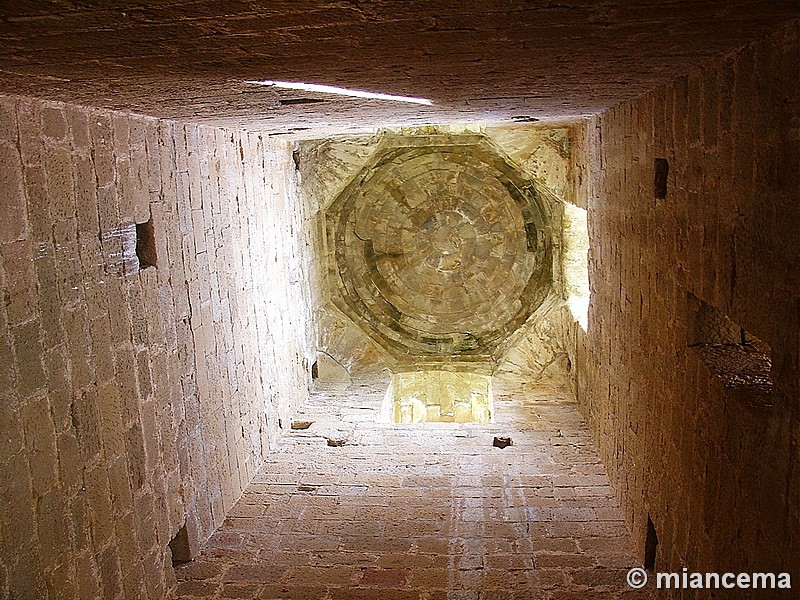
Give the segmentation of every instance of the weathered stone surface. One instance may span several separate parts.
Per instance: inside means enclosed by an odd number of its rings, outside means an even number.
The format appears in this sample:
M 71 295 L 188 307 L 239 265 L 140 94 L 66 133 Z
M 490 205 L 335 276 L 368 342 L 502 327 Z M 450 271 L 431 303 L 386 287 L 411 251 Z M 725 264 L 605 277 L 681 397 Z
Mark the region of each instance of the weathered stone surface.
M 791 571 L 796 583 L 800 540 L 798 320 L 798 27 L 796 2 L 652 2 L 398 3 L 140 3 L 125 9 L 64 2 L 5 2 L 0 10 L 0 90 L 0 133 L 0 401 L 0 598 L 164 598 L 174 596 L 377 598 L 495 597 L 598 598 L 621 596 L 623 570 L 641 557 L 649 516 L 659 533 L 658 569 Z M 632 551 L 603 468 L 574 429 L 581 418 L 519 392 L 534 423 L 512 423 L 490 434 L 513 435 L 514 446 L 472 453 L 458 452 L 474 439 L 453 433 L 446 444 L 340 421 L 348 402 L 337 396 L 326 398 L 323 417 L 277 454 L 268 454 L 304 399 L 315 351 L 333 348 L 347 369 L 378 371 L 390 361 L 384 349 L 326 308 L 310 215 L 324 209 L 368 158 L 381 128 L 448 124 L 448 134 L 487 135 L 531 178 L 588 213 L 592 301 L 589 323 L 579 327 L 563 303 L 581 282 L 570 278 L 570 240 L 554 238 L 556 311 L 527 321 L 496 355 L 501 369 L 522 377 L 567 371 L 636 540 Z M 714 306 L 771 348 L 770 407 L 749 405 L 716 378 L 689 347 L 690 294 Z M 119 275 L 104 269 L 110 252 L 134 256 L 135 245 L 105 249 L 100 234 L 152 216 L 159 268 Z M 228 514 L 230 519 L 206 553 L 237 557 L 237 565 L 176 583 L 167 546 L 183 525 L 191 530 L 196 550 Z M 279 77 L 431 97 L 434 105 L 420 106 L 251 86 L 244 80 Z M 309 201 L 297 192 L 305 156 L 270 134 L 316 140 L 334 131 L 366 134 L 342 143 L 330 141 L 331 175 L 311 182 L 319 196 Z M 484 125 L 579 116 L 544 133 Z M 262 465 L 274 479 L 254 484 L 242 504 L 235 501 Z M 408 456 L 417 459 L 400 474 L 383 470 Z M 669 162 L 668 176 L 655 187 L 654 166 Z M 325 447 L 324 437 L 348 440 L 343 447 Z M 369 414 L 358 406 L 352 418 L 362 424 Z
M 394 137 L 386 135 L 367 163 L 326 210 L 327 246 L 332 249 L 335 266 L 329 276 L 340 292 L 332 301 L 400 362 L 407 357 L 433 361 L 462 357 L 466 360 L 488 360 L 493 350 L 525 321 L 548 292 L 553 267 L 550 211 L 532 182 L 524 180 L 483 138 L 476 136 L 424 136 Z
M 273 132 L 349 131 L 396 125 L 426 125 L 432 123 L 507 123 L 591 115 L 644 93 L 716 55 L 759 37 L 798 17 L 794 0 L 696 0 L 690 3 L 654 3 L 648 0 L 599 0 L 594 2 L 531 0 L 488 4 L 482 0 L 407 2 L 333 3 L 302 1 L 277 3 L 143 2 L 134 6 L 95 4 L 66 0 L 57 3 L 5 2 L 0 12 L 0 87 L 8 91 L 180 119 L 241 126 Z M 246 81 L 275 79 L 426 98 L 434 103 L 430 106 L 257 86 Z
M 329 236 L 315 241 L 319 253 L 327 255 L 327 267 L 317 283 L 327 301 L 318 311 L 319 345 L 352 374 L 374 373 L 385 367 L 406 369 L 437 361 L 453 368 L 489 371 L 496 368 L 509 370 L 509 350 L 522 348 L 522 357 L 510 361 L 539 361 L 536 373 L 563 378 L 566 357 L 562 330 L 530 326 L 534 323 L 560 322 L 559 306 L 577 287 L 564 274 L 560 262 L 570 260 L 576 264 L 569 274 L 585 269 L 585 247 L 565 244 L 569 223 L 562 224 L 563 203 L 577 201 L 572 175 L 575 160 L 570 151 L 572 133 L 568 127 L 519 126 L 502 128 L 441 126 L 422 129 L 390 129 L 382 135 L 304 142 L 294 151 L 301 178 L 301 198 L 324 215 Z M 488 223 L 475 215 L 494 213 L 486 203 L 497 163 L 520 173 L 543 209 L 539 232 L 549 244 L 552 238 L 552 300 L 526 322 L 525 313 L 536 308 L 536 302 L 514 293 L 490 293 L 491 283 L 519 281 L 519 264 L 503 264 L 514 257 L 492 242 L 488 252 L 477 252 L 483 238 L 525 236 L 524 250 L 515 258 L 526 257 L 529 235 L 536 236 L 536 227 L 490 218 L 497 231 L 481 230 L 480 223 Z M 464 206 L 452 212 L 474 235 L 465 237 L 460 251 L 437 249 L 435 235 L 408 220 L 410 214 L 450 200 Z M 459 347 L 440 339 L 449 326 L 456 336 L 493 327 L 503 330 L 491 352 Z M 392 246 L 395 251 L 376 255 L 375 264 L 366 264 L 358 248 L 367 236 L 373 245 Z M 392 141 L 412 154 L 428 152 L 432 155 L 401 157 L 391 162 L 382 159 L 381 152 L 392 152 Z M 516 310 L 524 319 L 516 334 L 496 322 Z M 336 221 L 348 205 L 364 205 L 356 224 Z M 455 294 L 483 304 L 487 313 L 460 304 Z M 448 163 L 430 171 L 430 163 L 445 152 Z M 428 173 L 413 170 L 414 161 L 423 163 Z M 442 238 L 449 226 L 433 226 Z M 339 243 L 335 231 L 351 242 Z M 545 373 L 541 365 L 551 365 L 553 373 Z M 452 263 L 449 268 L 439 269 L 441 261 Z M 528 290 L 542 298 L 541 288 Z M 531 213 L 523 210 L 522 219 L 531 219 Z M 475 211 L 462 210 L 473 202 Z M 346 200 L 357 191 L 357 200 Z
M 315 423 L 310 429 L 291 431 L 282 441 L 195 562 L 177 567 L 177 598 L 227 598 L 223 584 L 237 584 L 257 597 L 312 599 L 485 597 L 518 598 L 576 597 L 627 598 L 626 570 L 638 563 L 611 488 L 574 402 L 552 389 L 534 387 L 519 379 L 495 382 L 496 424 L 427 426 L 378 424 L 385 382 L 356 380 L 347 390 L 316 392 L 298 415 Z M 320 425 L 351 431 L 346 443 L 340 447 L 328 447 Z M 493 436 L 513 436 L 513 444 L 501 450 L 492 446 Z M 651 597 L 647 590 L 636 597 Z
M 144 140 L 154 138 L 173 148 L 188 129 L 182 125 L 58 104 L 2 96 L 3 118 L 9 125 L 0 144 L 2 185 L 8 201 L 0 237 L 0 356 L 0 397 L 12 404 L 3 411 L 16 418 L 0 420 L 0 469 L 7 494 L 0 511 L 3 581 L 12 597 L 165 598 L 174 584 L 168 543 L 193 510 L 195 551 L 218 526 L 277 440 L 279 417 L 286 420 L 306 396 L 312 354 L 309 289 L 299 276 L 307 264 L 303 210 L 286 210 L 283 196 L 294 192 L 291 147 L 248 133 L 192 127 L 192 139 L 162 156 L 161 146 L 148 147 Z M 139 271 L 135 223 L 153 213 L 154 237 L 163 249 L 157 268 Z M 184 232 L 178 223 L 191 186 L 200 198 L 198 216 Z M 199 170 L 191 185 L 178 175 L 189 154 Z M 190 468 L 182 468 L 176 449 L 191 447 Z M 290 242 L 277 244 L 288 228 L 297 234 Z M 14 135 L 24 131 L 21 159 Z M 156 162 L 158 179 L 144 177 Z M 201 385 L 182 389 L 181 381 L 196 381 Z M 273 360 L 279 350 L 291 359 Z
M 586 159 L 589 163 L 590 268 L 592 289 L 588 331 L 574 330 L 578 351 L 570 352 L 577 395 L 643 557 L 649 517 L 659 538 L 656 570 L 725 571 L 736 572 L 792 572 L 792 584 L 798 577 L 800 484 L 795 474 L 799 456 L 798 427 L 800 264 L 800 167 L 797 160 L 798 107 L 795 100 L 800 94 L 796 66 L 798 36 L 797 28 L 776 34 L 602 114 L 587 126 Z M 698 342 L 695 325 L 698 298 L 739 325 L 771 347 L 772 407 L 753 406 L 709 369 L 692 345 Z M 670 165 L 665 199 L 654 196 L 655 158 L 665 158 Z

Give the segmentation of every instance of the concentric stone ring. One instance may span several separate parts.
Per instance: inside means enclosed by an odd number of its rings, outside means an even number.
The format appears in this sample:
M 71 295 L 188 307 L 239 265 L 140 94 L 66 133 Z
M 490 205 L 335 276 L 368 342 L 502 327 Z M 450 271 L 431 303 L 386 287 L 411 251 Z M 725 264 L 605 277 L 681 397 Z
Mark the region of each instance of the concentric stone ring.
M 549 216 L 532 181 L 525 180 L 483 136 L 422 136 L 412 139 L 387 136 L 364 168 L 336 198 L 326 213 L 327 233 L 335 255 L 336 305 L 397 358 L 430 357 L 490 357 L 494 348 L 527 319 L 547 294 L 551 284 L 552 263 Z

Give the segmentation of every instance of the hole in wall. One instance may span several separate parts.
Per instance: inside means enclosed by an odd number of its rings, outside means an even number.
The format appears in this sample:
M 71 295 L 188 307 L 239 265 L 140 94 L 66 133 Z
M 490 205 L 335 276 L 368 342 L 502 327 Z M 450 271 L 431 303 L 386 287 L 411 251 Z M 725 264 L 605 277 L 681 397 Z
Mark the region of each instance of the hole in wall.
M 147 222 L 141 223 L 125 222 L 114 228 L 101 232 L 100 236 L 106 272 L 122 275 L 127 277 L 135 275 L 145 268 L 157 266 L 157 255 L 153 221 L 151 216 Z
M 527 249 L 528 252 L 536 252 L 539 240 L 539 233 L 536 227 L 536 223 L 525 223 L 525 229 Z
M 312 84 L 308 83 L 266 80 L 260 81 L 251 80 L 245 82 L 247 84 L 306 91 L 367 99 L 403 102 L 426 105 L 434 104 L 429 100 L 422 98 L 396 95 L 344 88 L 321 84 Z
M 323 387 L 337 387 L 349 385 L 351 381 L 349 373 L 345 367 L 332 356 L 323 351 L 317 353 L 317 357 L 311 367 L 311 373 L 312 381 L 317 385 Z
M 669 164 L 667 159 L 663 158 L 655 158 L 654 192 L 655 198 L 659 200 L 665 199 L 667 195 L 667 188 L 669 169 Z
M 659 541 L 655 527 L 650 517 L 648 515 L 644 559 L 644 566 L 646 570 L 654 571 L 656 562 L 657 548 Z
M 495 436 L 493 439 L 493 446 L 502 449 L 507 447 L 513 445 L 513 441 L 511 437 L 503 436 Z
M 323 99 L 307 98 L 282 98 L 278 101 L 280 105 L 293 105 L 310 104 L 323 103 L 328 101 Z
M 689 294 L 690 339 L 688 346 L 697 352 L 712 375 L 721 380 L 726 389 L 733 390 L 740 393 L 747 402 L 755 406 L 770 406 L 773 383 L 771 373 L 772 364 L 771 347 L 715 307 Z
M 152 215 L 149 220 L 143 223 L 136 224 L 136 254 L 139 261 L 139 266 L 140 270 L 150 267 L 157 267 L 157 259 L 155 237 Z
M 169 546 L 172 556 L 172 561 L 174 565 L 190 562 L 192 559 L 187 528 L 185 524 L 177 533 L 175 537 L 170 541 Z

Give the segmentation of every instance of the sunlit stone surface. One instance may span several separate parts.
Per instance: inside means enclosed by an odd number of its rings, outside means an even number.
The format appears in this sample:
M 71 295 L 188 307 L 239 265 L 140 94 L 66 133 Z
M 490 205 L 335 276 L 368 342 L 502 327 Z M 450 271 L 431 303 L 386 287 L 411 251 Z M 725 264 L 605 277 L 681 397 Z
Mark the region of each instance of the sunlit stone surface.
M 431 370 L 394 374 L 387 392 L 384 407 L 385 420 L 397 423 L 439 422 L 460 423 L 488 423 L 493 421 L 493 402 L 491 377 L 472 373 L 439 371 Z

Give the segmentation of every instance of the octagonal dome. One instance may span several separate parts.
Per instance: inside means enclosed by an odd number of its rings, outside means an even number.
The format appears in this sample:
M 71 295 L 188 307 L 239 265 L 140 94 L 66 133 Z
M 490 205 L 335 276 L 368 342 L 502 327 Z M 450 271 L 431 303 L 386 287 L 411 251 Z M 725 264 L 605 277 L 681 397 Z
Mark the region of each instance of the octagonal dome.
M 524 178 L 483 135 L 441 135 L 415 136 L 386 135 L 368 162 L 332 202 L 325 213 L 327 242 L 333 250 L 329 274 L 333 282 L 332 298 L 336 306 L 401 363 L 490 360 L 497 347 L 526 321 L 546 296 L 552 283 L 552 246 L 548 212 L 533 182 Z

